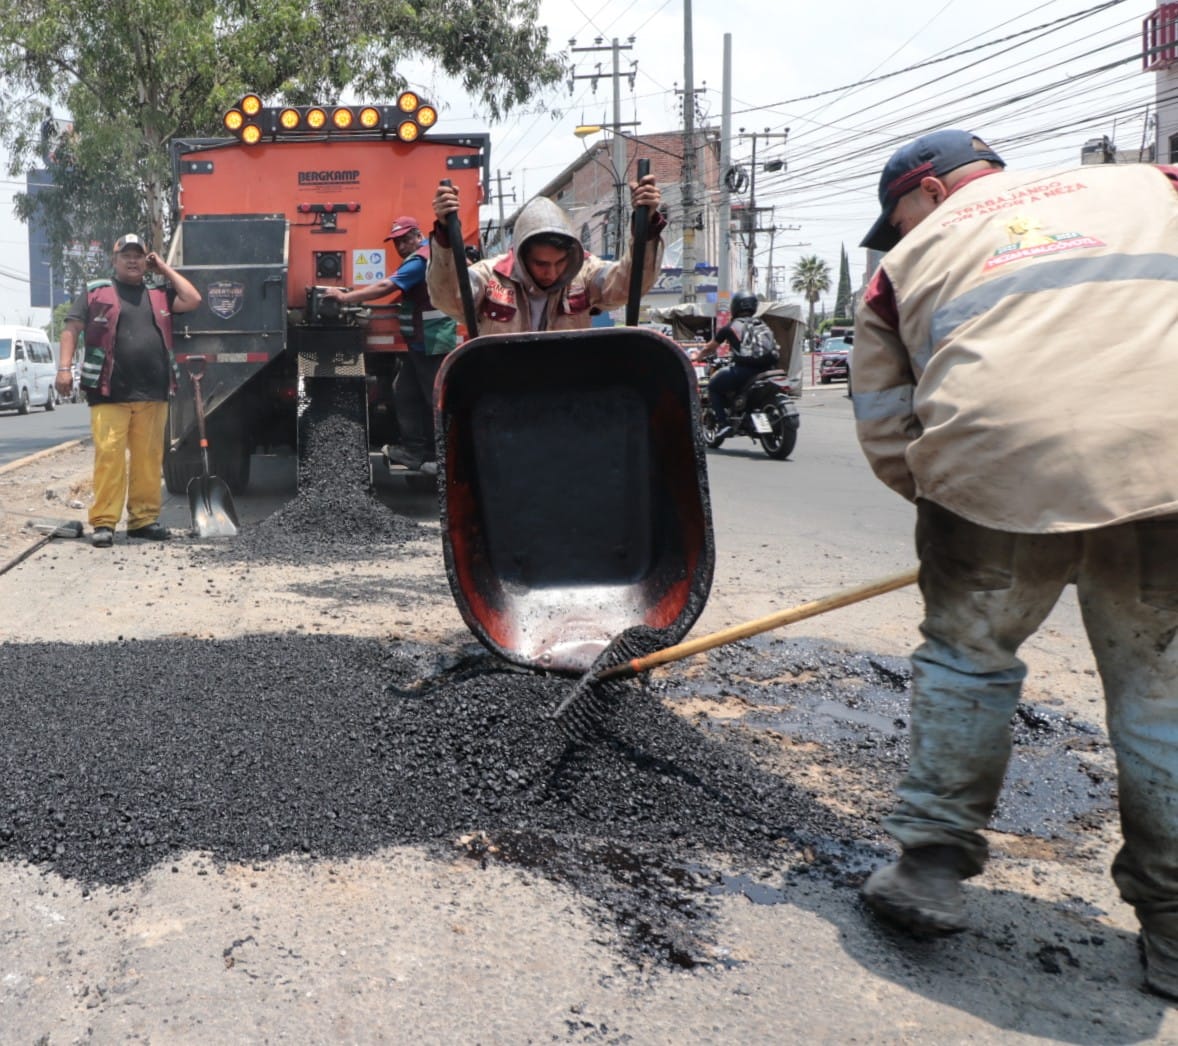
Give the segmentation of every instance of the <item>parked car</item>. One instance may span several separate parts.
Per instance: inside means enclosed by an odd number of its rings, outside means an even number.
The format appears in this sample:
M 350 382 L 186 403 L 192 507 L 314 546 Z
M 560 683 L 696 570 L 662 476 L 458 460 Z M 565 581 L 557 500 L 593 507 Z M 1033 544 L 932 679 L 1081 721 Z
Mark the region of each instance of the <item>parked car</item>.
M 57 407 L 58 397 L 55 389 L 56 365 L 53 350 L 43 330 L 27 327 L 3 325 L 0 329 L 0 409 L 15 409 L 21 414 L 27 414 L 34 405 L 50 411 Z
M 842 338 L 830 338 L 822 346 L 819 364 L 819 376 L 821 384 L 829 384 L 834 380 L 849 380 L 849 362 L 852 344 L 850 339 Z

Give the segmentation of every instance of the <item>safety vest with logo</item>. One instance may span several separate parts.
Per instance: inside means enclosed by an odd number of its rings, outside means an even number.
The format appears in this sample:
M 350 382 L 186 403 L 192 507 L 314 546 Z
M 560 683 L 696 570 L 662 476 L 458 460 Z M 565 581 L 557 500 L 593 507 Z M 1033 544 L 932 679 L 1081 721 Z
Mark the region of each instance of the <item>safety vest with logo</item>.
M 979 525 L 1021 533 L 1074 531 L 1178 512 L 1178 429 L 1173 420 L 1173 397 L 1178 385 L 1178 206 L 1174 170 L 1133 163 L 1036 172 L 999 171 L 964 182 L 885 256 L 858 311 L 852 364 L 854 407 L 860 441 L 877 476 L 909 498 L 926 498 Z
M 85 348 L 80 374 L 80 383 L 83 388 L 95 389 L 103 396 L 111 395 L 111 380 L 117 351 L 116 344 L 117 329 L 121 308 L 120 299 L 112 280 L 91 281 L 87 286 L 87 319 L 84 331 Z M 173 336 L 170 309 L 167 292 L 161 288 L 147 288 L 153 322 L 160 333 L 169 358 L 170 385 L 168 393 L 174 393 L 177 386 L 177 375 L 173 352 Z
M 423 348 L 426 355 L 444 355 L 457 345 L 457 325 L 454 319 L 434 307 L 430 300 L 425 278 L 402 294 L 398 315 L 402 333 L 411 348 Z M 410 257 L 421 257 L 428 268 L 429 244 L 422 244 Z

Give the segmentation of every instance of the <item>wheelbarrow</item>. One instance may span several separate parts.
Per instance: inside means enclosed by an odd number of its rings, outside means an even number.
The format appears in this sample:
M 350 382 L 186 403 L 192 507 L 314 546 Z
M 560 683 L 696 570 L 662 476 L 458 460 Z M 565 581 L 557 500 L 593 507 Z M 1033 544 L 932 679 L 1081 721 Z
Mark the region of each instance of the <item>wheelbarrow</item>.
M 694 372 L 682 349 L 659 333 L 630 326 L 576 331 L 477 336 L 451 352 L 441 366 L 435 389 L 435 417 L 443 547 L 447 575 L 456 604 L 471 631 L 489 649 L 513 664 L 572 674 L 583 674 L 618 633 L 641 624 L 662 630 L 669 644 L 683 638 L 704 608 L 713 576 L 714 548 L 705 458 Z M 455 218 L 449 229 L 471 332 L 478 329 L 470 300 L 460 231 Z M 628 323 L 636 318 L 639 280 L 632 281 Z

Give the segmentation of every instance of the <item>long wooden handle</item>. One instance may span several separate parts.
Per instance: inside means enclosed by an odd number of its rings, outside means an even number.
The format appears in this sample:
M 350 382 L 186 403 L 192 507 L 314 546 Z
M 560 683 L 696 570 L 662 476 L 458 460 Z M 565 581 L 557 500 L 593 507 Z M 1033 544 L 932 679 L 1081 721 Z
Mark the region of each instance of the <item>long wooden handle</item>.
M 914 584 L 918 578 L 918 567 L 837 592 L 815 600 L 657 651 L 643 657 L 630 660 L 601 673 L 599 680 L 639 674 L 655 667 L 675 661 L 808 618 Z

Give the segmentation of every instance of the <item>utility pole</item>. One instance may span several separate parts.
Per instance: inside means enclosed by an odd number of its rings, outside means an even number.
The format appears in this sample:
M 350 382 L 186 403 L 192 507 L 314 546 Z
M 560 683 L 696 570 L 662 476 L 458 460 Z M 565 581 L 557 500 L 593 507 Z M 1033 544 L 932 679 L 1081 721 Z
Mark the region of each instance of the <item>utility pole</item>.
M 720 199 L 718 265 L 718 279 L 716 309 L 717 314 L 730 312 L 731 296 L 730 248 L 731 228 L 731 202 L 727 174 L 731 166 L 732 52 L 732 33 L 725 33 L 723 39 L 723 69 L 720 159 Z
M 623 253 L 628 221 L 626 198 L 626 144 L 621 128 L 626 125 L 621 121 L 620 51 L 632 49 L 635 37 L 630 37 L 624 46 L 616 37 L 609 46 L 602 45 L 602 38 L 597 37 L 594 46 L 584 47 L 575 47 L 575 39 L 570 41 L 570 51 L 575 52 L 612 52 L 613 118 L 611 129 L 613 133 L 613 160 L 615 191 L 614 256 L 619 259 Z M 577 79 L 591 79 L 596 90 L 596 81 L 602 77 L 601 64 L 597 63 L 596 72 L 592 74 L 570 74 L 570 90 Z M 634 73 L 633 68 L 636 63 L 632 63 L 631 71 L 628 75 L 632 88 Z
M 750 169 L 750 188 L 747 218 L 747 248 L 746 285 L 750 290 L 755 288 L 756 280 L 755 252 L 756 234 L 759 230 L 755 194 L 757 166 L 756 152 L 758 138 L 768 141 L 779 140 L 784 144 L 788 138 L 789 128 L 781 132 L 772 132 L 767 128 L 762 132 L 754 132 L 746 133 L 742 127 L 739 133 L 740 139 L 751 138 L 752 150 Z
M 692 303 L 696 301 L 695 284 L 695 268 L 696 258 L 695 245 L 696 217 L 694 212 L 695 150 L 695 132 L 694 128 L 695 98 L 693 69 L 692 0 L 684 0 L 684 115 L 683 160 L 681 172 L 681 199 L 683 211 L 682 266 L 681 286 L 683 303 Z
M 775 224 L 769 226 L 770 245 L 768 259 L 765 286 L 765 298 L 769 301 L 775 300 L 774 285 L 774 271 L 773 258 L 775 238 L 778 229 Z
M 505 175 L 497 168 L 495 177 L 496 183 L 496 196 L 498 204 L 499 221 L 497 234 L 496 247 L 501 250 L 505 243 L 505 225 L 503 180 Z M 515 192 L 512 188 L 511 195 L 512 202 L 515 203 Z M 511 172 L 507 172 L 506 178 L 511 178 Z M 486 245 L 489 250 L 490 245 Z

